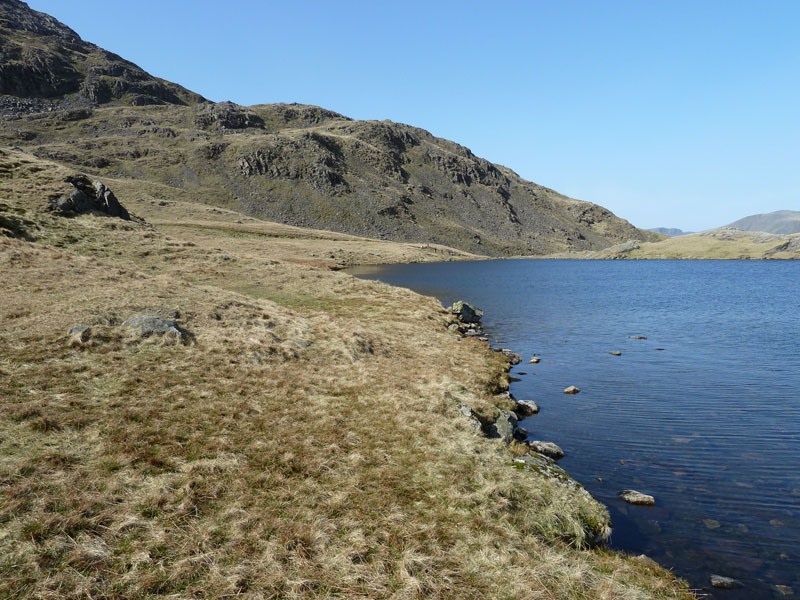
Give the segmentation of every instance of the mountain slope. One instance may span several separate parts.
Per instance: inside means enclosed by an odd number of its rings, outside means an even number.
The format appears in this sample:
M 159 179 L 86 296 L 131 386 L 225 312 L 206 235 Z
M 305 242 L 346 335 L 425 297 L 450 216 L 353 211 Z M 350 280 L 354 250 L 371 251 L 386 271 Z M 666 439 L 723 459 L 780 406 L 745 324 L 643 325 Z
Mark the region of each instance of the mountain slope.
M 192 104 L 204 101 L 202 97 L 175 84 L 153 77 L 134 64 L 81 39 L 73 30 L 48 15 L 33 10 L 20 0 L 0 0 L 0 95 L 12 96 L 0 101 L 0 113 L 7 113 L 11 110 L 41 110 L 52 105 L 71 108 L 114 102 L 136 105 L 175 104 Z M 29 100 L 23 103 L 12 98 L 21 98 Z
M 736 221 L 726 227 L 739 229 L 747 231 L 757 231 L 778 234 L 789 234 L 800 233 L 800 211 L 784 210 L 780 210 L 769 213 L 759 214 L 749 216 Z
M 81 40 L 71 29 L 15 0 L 4 0 L 0 6 L 4 58 L 0 91 L 15 95 L 4 97 L 7 117 L 0 122 L 0 143 L 17 146 L 36 155 L 102 176 L 139 178 L 194 192 L 197 201 L 224 206 L 281 223 L 403 241 L 442 244 L 476 253 L 502 256 L 599 249 L 632 239 L 641 241 L 658 239 L 658 235 L 638 229 L 601 206 L 568 198 L 554 191 L 525 180 L 511 170 L 475 156 L 469 149 L 411 126 L 384 121 L 356 121 L 318 107 L 283 104 L 243 107 L 229 103 L 211 104 L 173 84 L 154 79 L 130 63 Z M 42 102 L 54 103 L 57 110 L 45 111 Z

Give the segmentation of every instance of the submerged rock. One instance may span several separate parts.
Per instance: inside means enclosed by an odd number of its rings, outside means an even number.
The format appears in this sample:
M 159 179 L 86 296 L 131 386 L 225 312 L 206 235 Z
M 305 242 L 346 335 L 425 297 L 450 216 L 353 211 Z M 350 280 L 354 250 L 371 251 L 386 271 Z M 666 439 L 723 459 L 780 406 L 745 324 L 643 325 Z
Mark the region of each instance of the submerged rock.
M 609 354 L 616 356 L 621 356 L 621 351 L 610 351 Z
M 656 503 L 654 497 L 634 490 L 623 490 L 618 492 L 618 496 L 626 502 L 633 505 L 652 506 Z
M 710 582 L 713 587 L 721 589 L 734 589 L 743 587 L 743 583 L 736 579 L 728 577 L 712 574 L 710 577 Z
M 646 340 L 648 339 L 647 336 L 635 335 L 629 335 L 628 337 L 629 339 L 640 340 Z
M 566 388 L 562 391 L 566 394 L 577 394 L 581 391 L 580 390 L 579 388 L 573 385 Z
M 539 357 L 532 357 L 529 361 L 530 364 L 536 364 L 540 362 L 541 358 Z

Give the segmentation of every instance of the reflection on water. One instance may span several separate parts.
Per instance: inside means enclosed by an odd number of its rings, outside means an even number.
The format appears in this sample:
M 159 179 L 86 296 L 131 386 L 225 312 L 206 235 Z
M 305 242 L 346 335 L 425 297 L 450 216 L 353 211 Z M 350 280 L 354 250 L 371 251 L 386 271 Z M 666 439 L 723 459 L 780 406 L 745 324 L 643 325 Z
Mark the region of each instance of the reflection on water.
M 733 599 L 777 597 L 786 592 L 800 595 L 800 353 L 800 263 L 733 261 L 552 261 L 522 260 L 388 266 L 365 276 L 436 296 L 445 303 L 462 298 L 483 308 L 486 333 L 524 356 L 542 356 L 540 364 L 521 363 L 511 371 L 522 380 L 511 385 L 516 398 L 537 400 L 542 412 L 523 423 L 533 438 L 554 441 L 567 452 L 561 464 L 611 510 L 614 528 L 611 546 L 634 553 L 645 553 L 689 580 L 694 587 L 707 587 L 710 572 L 735 577 L 746 583 L 744 590 L 713 592 L 715 596 Z M 615 496 L 622 488 L 633 488 L 655 496 L 656 507 L 629 506 Z M 569 397 L 561 392 L 568 385 L 577 385 L 582 393 Z

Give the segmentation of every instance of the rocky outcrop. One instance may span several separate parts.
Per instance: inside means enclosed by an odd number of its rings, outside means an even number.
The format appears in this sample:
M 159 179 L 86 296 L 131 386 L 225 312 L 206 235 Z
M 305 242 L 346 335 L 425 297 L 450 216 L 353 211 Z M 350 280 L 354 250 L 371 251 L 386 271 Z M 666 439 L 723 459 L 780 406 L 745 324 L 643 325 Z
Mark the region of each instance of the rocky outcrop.
M 131 219 L 130 214 L 120 203 L 112 191 L 99 181 L 92 182 L 85 174 L 65 177 L 65 181 L 74 188 L 67 193 L 49 200 L 50 210 L 61 215 L 75 215 L 95 210 L 110 216 L 127 220 Z
M 251 128 L 264 128 L 264 120 L 255 113 L 231 102 L 222 102 L 220 103 L 211 103 L 199 106 L 194 120 L 196 125 L 201 128 L 216 127 L 223 130 L 237 130 Z

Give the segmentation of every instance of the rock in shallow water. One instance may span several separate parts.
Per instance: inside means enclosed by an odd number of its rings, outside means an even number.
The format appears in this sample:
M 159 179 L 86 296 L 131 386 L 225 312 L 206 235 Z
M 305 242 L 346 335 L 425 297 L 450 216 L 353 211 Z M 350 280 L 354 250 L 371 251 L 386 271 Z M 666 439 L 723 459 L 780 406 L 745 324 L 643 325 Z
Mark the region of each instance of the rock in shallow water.
M 565 387 L 564 392 L 566 394 L 577 394 L 581 391 L 578 387 L 574 386 L 570 386 L 566 388 Z
M 654 497 L 634 490 L 623 490 L 618 492 L 618 496 L 626 502 L 630 504 L 645 506 L 653 506 L 655 503 Z
M 521 400 L 517 402 L 514 410 L 519 416 L 526 417 L 536 415 L 539 411 L 539 407 L 535 401 L 529 400 Z
M 728 577 L 712 574 L 710 577 L 710 582 L 713 587 L 721 589 L 734 589 L 743 587 L 743 583 L 736 579 Z

